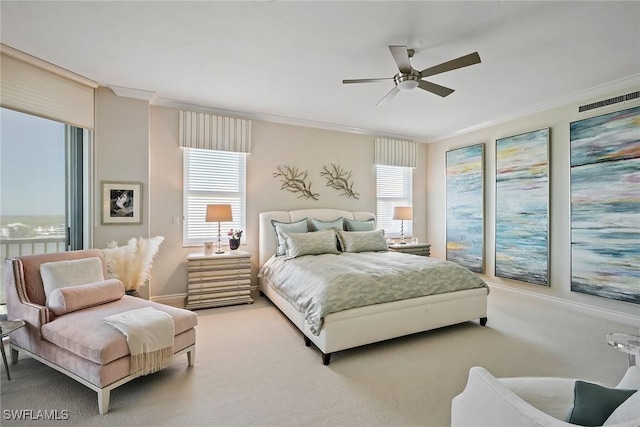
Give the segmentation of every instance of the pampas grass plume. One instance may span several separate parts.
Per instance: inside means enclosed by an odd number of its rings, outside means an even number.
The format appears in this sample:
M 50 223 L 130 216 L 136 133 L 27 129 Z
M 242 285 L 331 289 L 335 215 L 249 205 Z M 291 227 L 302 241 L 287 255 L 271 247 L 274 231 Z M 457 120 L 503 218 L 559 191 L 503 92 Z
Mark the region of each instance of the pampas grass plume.
M 117 242 L 113 241 L 107 244 L 106 248 L 102 250 L 109 274 L 112 278 L 116 278 L 123 282 L 126 290 L 137 290 L 144 286 L 149 278 L 153 260 L 158 252 L 161 244 L 164 240 L 164 236 L 158 236 L 151 238 L 131 238 L 125 246 L 118 246 Z

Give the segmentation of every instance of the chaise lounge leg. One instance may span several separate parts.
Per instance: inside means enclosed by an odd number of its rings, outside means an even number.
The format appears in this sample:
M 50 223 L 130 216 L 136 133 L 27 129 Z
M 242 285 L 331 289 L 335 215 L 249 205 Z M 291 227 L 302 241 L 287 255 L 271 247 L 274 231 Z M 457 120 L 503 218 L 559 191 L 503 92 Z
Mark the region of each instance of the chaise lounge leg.
M 311 344 L 311 340 L 306 336 L 304 336 L 304 338 L 305 346 L 309 347 Z
M 332 352 L 327 354 L 323 353 L 322 354 L 323 365 L 328 365 L 330 364 L 330 360 Z
M 480 323 L 482 326 L 486 326 L 488 319 L 487 317 L 483 317 L 481 318 L 480 319 Z
M 97 390 L 98 397 L 98 401 L 99 411 L 100 415 L 105 415 L 108 411 L 109 407 L 110 395 L 110 390 L 103 389 L 98 391 Z
M 187 356 L 188 364 L 189 367 L 193 367 L 195 362 L 195 348 L 187 352 Z
M 10 356 L 12 365 L 13 364 L 17 364 L 18 360 L 18 350 L 11 348 L 11 356 Z

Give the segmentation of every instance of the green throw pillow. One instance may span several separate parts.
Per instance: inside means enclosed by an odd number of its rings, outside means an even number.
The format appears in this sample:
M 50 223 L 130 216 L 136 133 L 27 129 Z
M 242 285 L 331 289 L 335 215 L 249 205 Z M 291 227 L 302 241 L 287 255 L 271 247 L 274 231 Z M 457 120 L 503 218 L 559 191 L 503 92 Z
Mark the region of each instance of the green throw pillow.
M 570 423 L 583 426 L 602 426 L 607 419 L 614 410 L 636 392 L 636 390 L 613 389 L 604 387 L 599 385 L 578 380 L 575 384 L 574 391 L 574 405 L 565 420 Z
M 366 220 L 362 221 L 356 220 L 352 220 L 344 217 L 344 226 L 346 231 L 371 231 L 375 230 L 375 222 L 373 218 Z

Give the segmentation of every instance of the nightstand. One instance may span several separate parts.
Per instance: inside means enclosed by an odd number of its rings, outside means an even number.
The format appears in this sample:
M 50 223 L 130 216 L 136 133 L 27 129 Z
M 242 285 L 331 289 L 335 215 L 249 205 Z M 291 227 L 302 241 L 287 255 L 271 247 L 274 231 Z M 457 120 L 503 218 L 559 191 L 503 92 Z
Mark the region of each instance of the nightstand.
M 236 250 L 221 254 L 205 255 L 201 253 L 189 254 L 187 258 L 188 264 L 188 292 L 186 309 L 199 309 L 247 303 L 254 302 L 250 294 L 251 286 L 251 274 L 250 253 L 242 250 Z
M 422 243 L 411 243 L 401 244 L 397 243 L 395 244 L 389 245 L 389 250 L 399 252 L 417 255 L 429 257 L 430 255 L 430 244 Z

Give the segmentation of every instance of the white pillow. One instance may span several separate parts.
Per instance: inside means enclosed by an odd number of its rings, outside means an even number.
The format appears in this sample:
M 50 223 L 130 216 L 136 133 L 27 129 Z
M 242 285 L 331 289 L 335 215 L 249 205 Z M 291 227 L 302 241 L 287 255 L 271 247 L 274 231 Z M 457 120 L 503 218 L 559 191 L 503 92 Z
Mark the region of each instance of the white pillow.
M 40 265 L 40 271 L 43 282 L 46 297 L 48 298 L 55 289 L 71 286 L 75 286 L 103 281 L 105 279 L 101 260 L 97 257 L 90 257 L 74 260 L 67 260 L 54 262 L 44 263 Z

